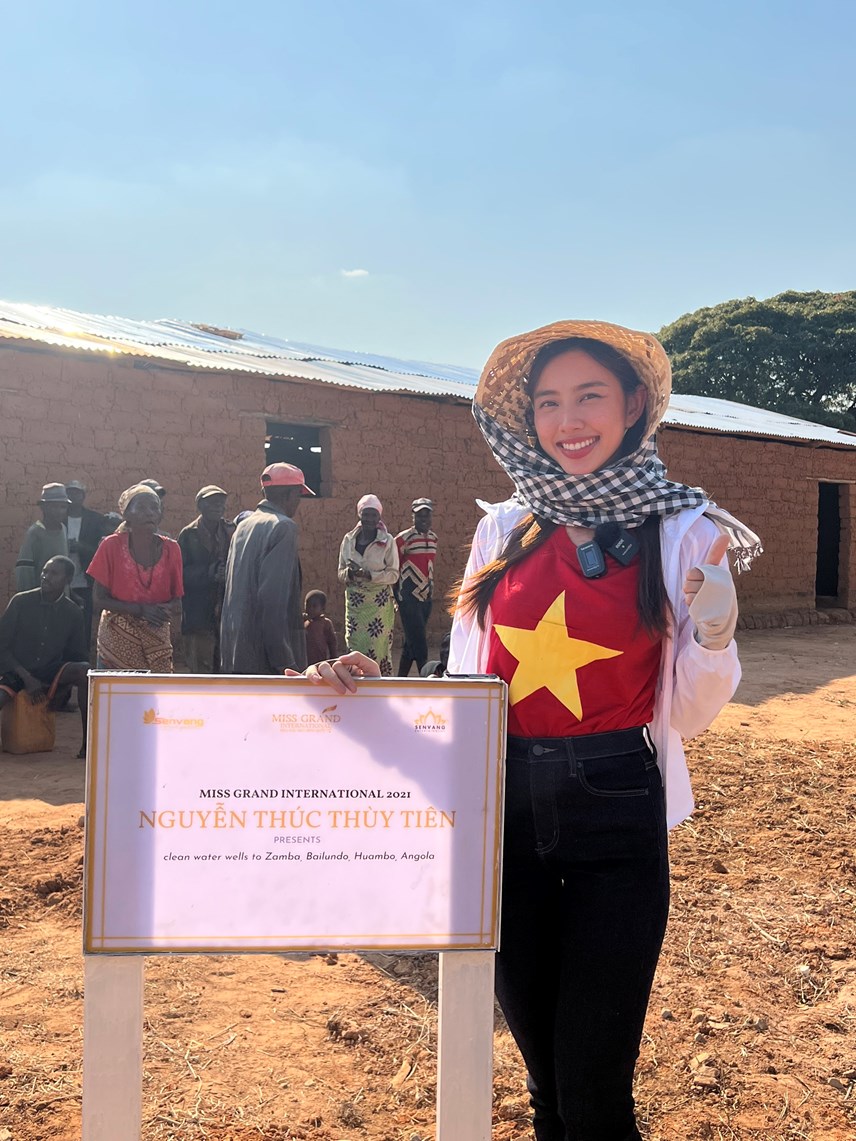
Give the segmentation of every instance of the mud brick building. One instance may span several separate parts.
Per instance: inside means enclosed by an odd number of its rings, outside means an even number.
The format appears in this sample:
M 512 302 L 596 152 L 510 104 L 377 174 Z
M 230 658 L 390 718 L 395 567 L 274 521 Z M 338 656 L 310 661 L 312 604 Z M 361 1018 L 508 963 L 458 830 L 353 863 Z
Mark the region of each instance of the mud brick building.
M 255 334 L 163 321 L 145 323 L 0 302 L 0 605 L 14 591 L 14 561 L 26 527 L 39 514 L 34 502 L 43 483 L 81 479 L 89 486 L 88 505 L 101 510 L 113 510 L 120 491 L 142 477 L 157 478 L 168 490 L 163 528 L 173 536 L 195 516 L 194 496 L 199 487 L 214 481 L 230 491 L 230 515 L 259 501 L 258 477 L 266 463 L 284 459 L 301 465 L 319 498 L 303 502 L 299 515 L 304 586 L 327 591 L 330 612 L 341 631 L 343 602 L 335 571 L 341 535 L 356 522 L 355 503 L 367 491 L 380 495 L 391 530 L 409 525 L 411 499 L 428 495 L 437 503 L 436 525 L 442 544 L 437 570 L 441 597 L 463 568 L 464 552 L 480 514 L 474 500 L 505 498 L 511 486 L 485 446 L 471 416 L 470 402 L 477 375 L 471 370 L 329 350 Z M 720 400 L 676 395 L 660 433 L 660 449 L 673 477 L 702 487 L 761 533 L 767 553 L 738 583 L 743 613 L 759 624 L 822 620 L 856 606 L 856 435 Z M 432 622 L 435 641 L 448 624 L 438 604 Z

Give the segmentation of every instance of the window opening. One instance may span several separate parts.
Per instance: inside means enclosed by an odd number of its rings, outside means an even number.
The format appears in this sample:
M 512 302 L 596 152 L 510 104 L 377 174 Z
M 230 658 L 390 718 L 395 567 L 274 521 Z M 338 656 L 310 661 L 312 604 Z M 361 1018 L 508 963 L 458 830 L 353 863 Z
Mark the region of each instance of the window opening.
M 267 421 L 266 426 L 265 455 L 265 466 L 278 462 L 286 462 L 300 468 L 303 472 L 307 486 L 319 496 L 328 494 L 322 480 L 322 464 L 325 457 L 325 442 L 323 436 L 326 430 L 320 427 Z

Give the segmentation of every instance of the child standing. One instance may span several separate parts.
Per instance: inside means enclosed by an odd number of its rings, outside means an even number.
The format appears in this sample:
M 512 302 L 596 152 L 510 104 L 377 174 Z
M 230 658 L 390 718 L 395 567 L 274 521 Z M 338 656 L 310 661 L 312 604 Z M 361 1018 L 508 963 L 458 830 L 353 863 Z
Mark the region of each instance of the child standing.
M 323 591 L 313 590 L 306 594 L 304 604 L 304 624 L 307 653 L 307 664 L 311 665 L 337 656 L 337 636 L 332 622 L 324 612 L 327 600 Z

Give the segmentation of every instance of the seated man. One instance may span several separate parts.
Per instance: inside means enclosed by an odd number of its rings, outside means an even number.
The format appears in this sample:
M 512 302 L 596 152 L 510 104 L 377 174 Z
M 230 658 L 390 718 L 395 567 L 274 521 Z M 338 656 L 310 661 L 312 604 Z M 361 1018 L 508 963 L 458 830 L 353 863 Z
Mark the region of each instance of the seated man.
M 0 620 L 0 710 L 23 689 L 33 703 L 49 700 L 55 709 L 72 686 L 76 685 L 84 738 L 77 757 L 85 757 L 88 708 L 88 648 L 85 642 L 83 610 L 64 593 L 76 571 L 71 559 L 61 555 L 50 558 L 44 565 L 39 588 L 18 593 L 13 596 Z

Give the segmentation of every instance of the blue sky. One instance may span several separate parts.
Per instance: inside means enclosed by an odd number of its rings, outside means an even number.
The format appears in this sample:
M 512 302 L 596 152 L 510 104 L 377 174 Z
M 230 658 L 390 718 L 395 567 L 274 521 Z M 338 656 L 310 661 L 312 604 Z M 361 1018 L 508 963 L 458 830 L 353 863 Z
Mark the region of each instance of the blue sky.
M 319 344 L 479 366 L 498 339 L 559 317 L 596 317 L 656 330 L 685 312 L 738 296 L 853 288 L 856 87 L 853 80 L 854 6 L 843 2 L 582 2 L 318 0 L 314 3 L 155 1 L 133 7 L 100 0 L 36 0 L 5 9 L 0 56 L 0 297 L 138 318 L 169 317 L 243 327 Z

